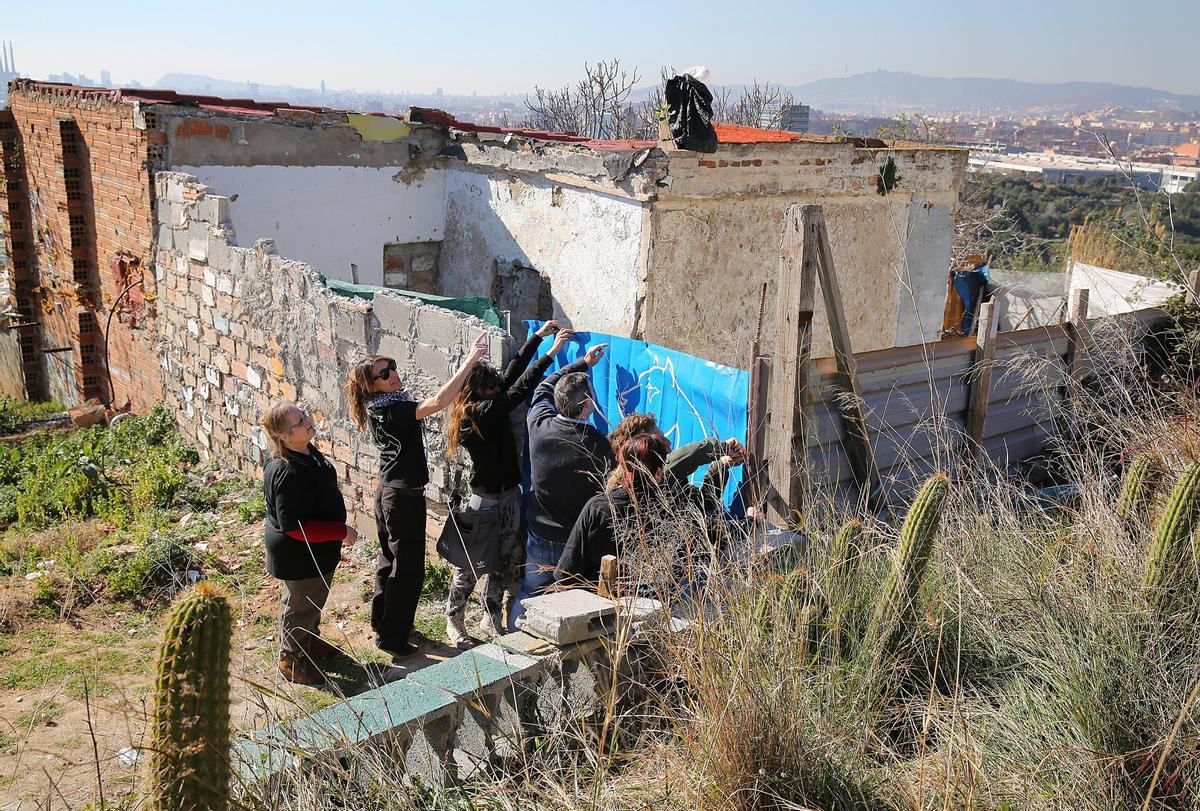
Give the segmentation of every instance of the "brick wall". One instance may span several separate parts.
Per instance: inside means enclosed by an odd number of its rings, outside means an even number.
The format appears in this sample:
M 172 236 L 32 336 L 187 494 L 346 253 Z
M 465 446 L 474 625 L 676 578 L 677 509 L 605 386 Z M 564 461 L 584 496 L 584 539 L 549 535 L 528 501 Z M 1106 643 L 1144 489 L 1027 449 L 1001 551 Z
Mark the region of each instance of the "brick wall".
M 425 304 L 391 291 L 377 294 L 373 302 L 336 296 L 323 285 L 312 267 L 277 255 L 272 241 L 260 240 L 253 249 L 229 245 L 230 200 L 182 173 L 160 172 L 156 175 L 157 250 L 154 270 L 160 292 L 158 361 L 165 379 L 165 401 L 187 436 L 194 439 L 203 457 L 256 476 L 261 472 L 266 444 L 258 423 L 264 408 L 277 397 L 295 399 L 311 409 L 321 432 L 318 443 L 337 468 L 344 492 L 362 528 L 370 530 L 371 497 L 377 481 L 378 458 L 368 436 L 357 429 L 350 420 L 342 385 L 352 364 L 372 353 L 394 356 L 407 387 L 419 395 L 431 395 L 451 374 L 480 331 L 491 338 L 490 361 L 501 364 L 508 350 L 503 332 L 476 318 Z M 461 470 L 443 459 L 444 440 L 439 418 L 426 419 L 426 447 L 432 470 L 427 496 L 443 501 Z
M 109 398 L 107 380 L 111 380 L 114 405 L 144 410 L 161 398 L 160 378 L 154 360 L 156 290 L 153 275 L 148 272 L 152 250 L 152 213 L 148 149 L 152 134 L 139 119 L 137 106 L 97 94 L 18 81 L 9 96 L 14 130 L 12 144 L 22 158 L 14 179 L 21 187 L 17 195 L 8 195 L 9 208 L 28 206 L 29 229 L 9 235 L 10 244 L 25 243 L 34 286 L 25 293 L 39 323 L 37 354 L 45 393 L 71 403 L 87 397 Z M 104 330 L 112 312 L 107 344 L 108 367 L 105 375 Z M 119 293 L 132 282 L 141 283 L 118 302 Z

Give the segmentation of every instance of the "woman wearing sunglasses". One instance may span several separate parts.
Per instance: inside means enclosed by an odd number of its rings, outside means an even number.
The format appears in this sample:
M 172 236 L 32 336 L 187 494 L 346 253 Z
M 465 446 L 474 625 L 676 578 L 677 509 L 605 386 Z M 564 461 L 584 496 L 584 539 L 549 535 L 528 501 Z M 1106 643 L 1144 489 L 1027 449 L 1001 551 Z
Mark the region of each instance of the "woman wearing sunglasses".
M 325 680 L 315 661 L 338 654 L 338 649 L 320 637 L 317 629 L 343 545 L 354 544 L 358 533 L 346 523 L 346 510 L 336 471 L 312 443 L 316 433 L 311 416 L 286 399 L 273 403 L 261 417 L 271 455 L 264 472 L 264 493 L 266 509 L 265 534 L 268 573 L 282 581 L 279 670 L 287 680 L 313 686 Z
M 487 336 L 478 337 L 461 366 L 433 397 L 415 401 L 404 389 L 393 358 L 377 357 L 361 362 L 350 371 L 346 392 L 352 417 L 360 428 L 368 430 L 380 456 L 379 484 L 375 496 L 375 515 L 380 545 L 371 616 L 377 647 L 394 658 L 409 656 L 419 649 L 409 641 L 424 582 L 426 506 L 423 489 L 429 480 L 421 420 L 448 407 L 471 370 L 487 351 Z

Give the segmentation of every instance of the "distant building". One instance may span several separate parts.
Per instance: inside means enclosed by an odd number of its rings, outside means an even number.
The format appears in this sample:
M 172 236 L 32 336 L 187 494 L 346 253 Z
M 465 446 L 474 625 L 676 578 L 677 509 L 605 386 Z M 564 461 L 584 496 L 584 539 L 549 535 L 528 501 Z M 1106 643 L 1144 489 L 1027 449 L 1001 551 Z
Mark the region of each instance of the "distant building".
M 810 128 L 810 105 L 795 104 L 788 107 L 780 119 L 780 129 L 791 132 L 802 133 L 808 133 Z
M 107 70 L 101 70 L 100 75 L 100 81 L 103 86 L 112 86 L 112 80 L 110 72 Z
M 12 52 L 12 46 L 11 42 L 6 43 L 0 42 L 0 108 L 7 103 L 8 83 L 19 76 L 16 70 Z
M 321 95 L 326 95 L 326 82 L 322 79 L 320 83 L 320 91 Z
M 1047 183 L 1068 185 L 1084 183 L 1097 178 L 1113 178 L 1128 182 L 1130 178 L 1139 188 L 1152 191 L 1163 191 L 1169 194 L 1181 192 L 1189 183 L 1200 177 L 1200 169 L 1162 164 L 1135 163 L 1118 166 L 1113 160 L 1027 152 L 996 157 L 972 155 L 969 160 L 969 168 L 976 171 L 1037 177 Z

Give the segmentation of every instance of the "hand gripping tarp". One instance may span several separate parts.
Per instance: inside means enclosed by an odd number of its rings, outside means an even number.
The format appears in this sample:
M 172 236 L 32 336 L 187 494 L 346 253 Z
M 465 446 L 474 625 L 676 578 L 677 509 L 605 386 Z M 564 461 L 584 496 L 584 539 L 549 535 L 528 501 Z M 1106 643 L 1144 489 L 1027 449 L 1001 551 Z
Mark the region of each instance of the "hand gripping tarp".
M 697 440 L 735 438 L 744 444 L 746 440 L 749 373 L 646 342 L 594 332 L 578 332 L 550 367 L 552 371 L 582 357 L 589 348 L 599 344 L 609 344 L 605 356 L 590 372 L 600 413 L 594 413 L 590 421 L 607 434 L 625 416 L 632 413 L 652 413 L 674 448 Z M 736 510 L 735 499 L 743 480 L 743 468 L 737 467 L 729 479 L 725 493 L 725 502 Z M 541 344 L 540 355 L 549 350 L 553 339 L 548 336 Z M 704 473 L 703 467 L 694 474 L 692 481 L 699 485 Z M 541 321 L 526 321 L 531 333 L 542 325 Z

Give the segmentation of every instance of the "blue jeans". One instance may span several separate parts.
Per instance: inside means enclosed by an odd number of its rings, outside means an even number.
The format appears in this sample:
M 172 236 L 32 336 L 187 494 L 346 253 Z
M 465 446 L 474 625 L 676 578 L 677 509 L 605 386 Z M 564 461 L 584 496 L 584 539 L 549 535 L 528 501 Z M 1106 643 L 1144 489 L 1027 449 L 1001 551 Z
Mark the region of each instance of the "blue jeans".
M 523 603 L 525 599 L 539 595 L 554 581 L 554 571 L 565 549 L 565 545 L 552 542 L 538 536 L 531 530 L 527 530 L 526 559 L 523 578 L 517 597 L 517 604 L 509 617 L 509 631 L 516 631 L 515 619 L 524 614 Z

